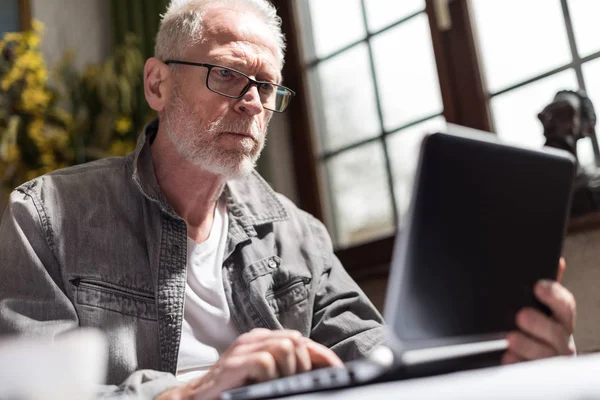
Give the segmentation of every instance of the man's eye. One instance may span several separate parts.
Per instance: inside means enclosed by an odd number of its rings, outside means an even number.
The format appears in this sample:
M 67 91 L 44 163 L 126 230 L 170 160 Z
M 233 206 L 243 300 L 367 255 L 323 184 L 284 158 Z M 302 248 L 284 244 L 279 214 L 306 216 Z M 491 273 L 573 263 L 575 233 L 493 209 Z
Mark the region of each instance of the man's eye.
M 269 94 L 273 92 L 274 90 L 274 86 L 268 83 L 262 83 L 260 86 L 260 91 L 266 94 Z
M 217 71 L 218 75 L 223 78 L 227 78 L 233 76 L 232 72 L 233 71 L 227 70 L 222 69 Z

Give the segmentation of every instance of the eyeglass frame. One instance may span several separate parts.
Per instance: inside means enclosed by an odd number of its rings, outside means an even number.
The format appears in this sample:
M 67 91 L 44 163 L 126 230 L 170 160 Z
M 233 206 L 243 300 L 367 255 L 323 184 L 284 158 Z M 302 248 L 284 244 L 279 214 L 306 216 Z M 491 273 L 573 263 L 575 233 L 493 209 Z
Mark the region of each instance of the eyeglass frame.
M 242 72 L 230 67 L 215 64 L 191 62 L 182 60 L 169 59 L 164 61 L 165 65 L 174 64 L 196 66 L 208 68 L 207 75 L 205 83 L 206 87 L 212 92 L 228 98 L 237 99 L 242 98 L 255 84 L 260 95 L 260 84 L 267 84 L 287 90 L 291 94 L 291 98 L 295 96 L 296 92 L 285 86 L 266 81 L 259 81 L 252 78 Z M 248 79 L 248 83 L 242 90 L 238 96 L 228 95 L 212 89 L 209 85 L 210 71 L 215 67 L 230 70 Z M 268 108 L 261 102 L 262 106 L 267 110 L 279 113 L 285 112 L 289 106 L 289 102 L 285 109 L 279 111 Z

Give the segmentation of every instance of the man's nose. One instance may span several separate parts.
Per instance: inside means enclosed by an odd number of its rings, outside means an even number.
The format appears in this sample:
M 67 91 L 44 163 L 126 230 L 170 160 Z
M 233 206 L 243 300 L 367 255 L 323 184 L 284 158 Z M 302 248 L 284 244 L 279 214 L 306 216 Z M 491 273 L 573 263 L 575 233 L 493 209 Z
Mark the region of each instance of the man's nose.
M 255 115 L 259 114 L 263 111 L 263 107 L 259 92 L 257 86 L 254 84 L 252 84 L 245 94 L 237 101 L 236 108 L 237 111 L 251 115 Z

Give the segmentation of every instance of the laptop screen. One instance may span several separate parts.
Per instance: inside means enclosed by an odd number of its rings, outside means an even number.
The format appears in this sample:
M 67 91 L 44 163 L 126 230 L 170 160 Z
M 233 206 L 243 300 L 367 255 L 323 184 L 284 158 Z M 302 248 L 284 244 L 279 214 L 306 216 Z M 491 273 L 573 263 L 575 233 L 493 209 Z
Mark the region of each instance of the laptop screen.
M 555 279 L 559 260 L 574 171 L 574 159 L 556 152 L 546 152 L 506 146 L 482 137 L 463 135 L 434 134 L 427 137 L 423 143 L 419 170 L 416 179 L 411 208 L 395 251 L 388 289 L 396 293 L 388 296 L 385 315 L 397 338 L 404 342 L 469 336 L 505 332 L 516 328 L 515 313 L 524 306 L 540 307 L 533 295 L 533 284 L 540 278 Z

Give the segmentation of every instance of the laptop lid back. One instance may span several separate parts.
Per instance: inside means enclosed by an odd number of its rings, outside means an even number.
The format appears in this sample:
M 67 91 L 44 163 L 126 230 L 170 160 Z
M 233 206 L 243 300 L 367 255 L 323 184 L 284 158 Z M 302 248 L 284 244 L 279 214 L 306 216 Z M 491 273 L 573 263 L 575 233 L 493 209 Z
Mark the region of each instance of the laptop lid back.
M 515 147 L 500 143 L 492 134 L 459 130 L 460 134 L 434 134 L 426 136 L 422 144 L 419 164 L 415 180 L 410 209 L 396 240 L 385 307 L 385 317 L 390 329 L 388 343 L 394 350 L 421 348 L 502 336 L 506 332 L 515 329 L 515 313 L 524 306 L 542 307 L 533 296 L 533 286 L 539 278 L 555 279 L 570 200 L 571 185 L 575 170 L 574 158 L 568 153 L 551 149 L 539 150 Z

